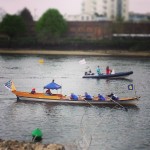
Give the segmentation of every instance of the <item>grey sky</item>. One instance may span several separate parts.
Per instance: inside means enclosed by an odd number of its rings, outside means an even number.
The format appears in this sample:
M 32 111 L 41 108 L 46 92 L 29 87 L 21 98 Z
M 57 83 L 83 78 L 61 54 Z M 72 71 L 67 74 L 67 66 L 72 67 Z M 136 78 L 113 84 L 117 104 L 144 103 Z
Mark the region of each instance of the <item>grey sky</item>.
M 81 4 L 83 0 L 0 0 L 0 8 L 4 9 L 7 13 L 14 14 L 26 7 L 27 8 L 28 8 L 34 17 L 39 17 L 49 8 L 55 8 L 59 10 L 61 14 L 80 14 L 81 10 Z M 129 0 L 129 11 L 135 12 L 144 13 L 150 12 L 150 0 Z

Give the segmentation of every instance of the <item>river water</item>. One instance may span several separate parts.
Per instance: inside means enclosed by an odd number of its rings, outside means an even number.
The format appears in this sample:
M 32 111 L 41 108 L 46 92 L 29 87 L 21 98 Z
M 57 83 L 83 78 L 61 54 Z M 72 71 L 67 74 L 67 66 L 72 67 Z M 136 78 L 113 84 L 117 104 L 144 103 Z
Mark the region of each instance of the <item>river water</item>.
M 35 55 L 31 56 L 25 55 L 0 55 L 0 115 L 0 138 L 6 140 L 13 139 L 21 141 L 32 141 L 31 132 L 36 128 L 40 128 L 43 133 L 43 138 L 42 143 L 59 143 L 64 145 L 69 150 L 77 149 L 82 150 L 86 149 L 93 150 L 148 150 L 150 146 L 150 90 L 150 58 L 116 57 L 70 56 L 55 56 Z M 72 92 L 82 96 L 86 91 L 92 95 L 96 95 L 100 93 L 104 95 L 112 92 L 116 93 L 119 97 L 124 96 L 134 96 L 135 94 L 141 96 L 140 100 L 135 107 L 129 107 L 127 112 L 117 106 L 115 107 L 78 106 L 68 105 L 61 105 L 42 103 L 34 103 L 16 102 L 16 97 L 2 85 L 10 80 L 13 80 L 17 89 L 23 91 L 29 91 L 34 87 L 37 91 L 42 92 L 44 86 L 52 81 L 55 78 L 55 82 L 62 85 L 61 93 L 68 95 Z M 84 72 L 85 72 L 89 66 L 94 73 L 98 64 L 104 73 L 105 68 L 108 64 L 111 68 L 114 68 L 116 72 L 129 71 L 133 70 L 134 74 L 125 79 L 117 79 L 109 80 L 103 79 L 99 80 L 95 79 L 83 79 Z M 135 91 L 128 91 L 127 86 L 131 83 L 135 85 Z M 84 58 L 88 64 L 82 65 L 78 62 Z M 44 63 L 39 63 L 40 59 L 44 60 Z

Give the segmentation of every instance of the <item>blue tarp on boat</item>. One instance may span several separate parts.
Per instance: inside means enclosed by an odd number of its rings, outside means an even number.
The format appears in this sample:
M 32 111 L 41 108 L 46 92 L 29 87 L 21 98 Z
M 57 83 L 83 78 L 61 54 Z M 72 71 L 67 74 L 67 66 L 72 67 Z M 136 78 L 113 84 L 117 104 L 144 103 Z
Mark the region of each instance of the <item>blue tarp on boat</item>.
M 44 85 L 44 89 L 53 89 L 51 90 L 55 89 L 56 90 L 61 88 L 61 86 L 57 84 L 53 81 L 52 82 L 48 84 L 45 86 Z

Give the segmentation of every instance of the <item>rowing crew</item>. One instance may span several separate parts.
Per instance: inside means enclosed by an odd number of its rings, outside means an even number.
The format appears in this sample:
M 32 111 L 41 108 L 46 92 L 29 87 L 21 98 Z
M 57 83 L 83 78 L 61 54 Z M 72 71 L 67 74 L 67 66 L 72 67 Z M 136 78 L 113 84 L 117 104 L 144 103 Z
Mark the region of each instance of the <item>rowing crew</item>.
M 119 97 L 117 96 L 113 93 L 110 94 L 105 97 L 102 95 L 100 94 L 99 93 L 97 97 L 92 97 L 91 95 L 86 92 L 85 91 L 85 95 L 83 96 L 77 96 L 76 94 L 72 93 L 71 92 L 70 99 L 73 100 L 98 100 L 102 101 L 111 100 L 111 99 L 114 100 L 119 100 Z

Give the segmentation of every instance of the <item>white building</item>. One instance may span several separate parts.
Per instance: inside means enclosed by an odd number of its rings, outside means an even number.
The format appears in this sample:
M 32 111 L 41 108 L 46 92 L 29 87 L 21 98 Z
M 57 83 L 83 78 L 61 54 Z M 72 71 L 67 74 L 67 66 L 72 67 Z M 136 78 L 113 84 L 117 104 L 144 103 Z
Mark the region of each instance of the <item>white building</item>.
M 126 21 L 127 19 L 128 21 L 128 14 L 129 0 L 83 0 L 82 7 L 82 14 L 85 14 L 94 15 L 100 18 L 104 18 L 108 20 L 116 20 L 117 18 L 121 18 Z
M 81 8 L 82 8 L 81 13 L 82 14 L 76 15 L 66 15 L 64 16 L 66 20 L 71 21 L 95 21 L 104 20 L 108 20 L 103 14 L 102 7 L 103 9 L 103 1 L 101 0 L 83 0 Z
M 128 8 L 129 6 L 129 0 L 83 0 L 82 5 L 82 7 L 81 14 L 77 15 L 66 15 L 64 16 L 66 20 L 71 21 L 95 21 L 104 20 L 113 21 L 119 19 L 121 19 L 125 21 L 129 20 Z

